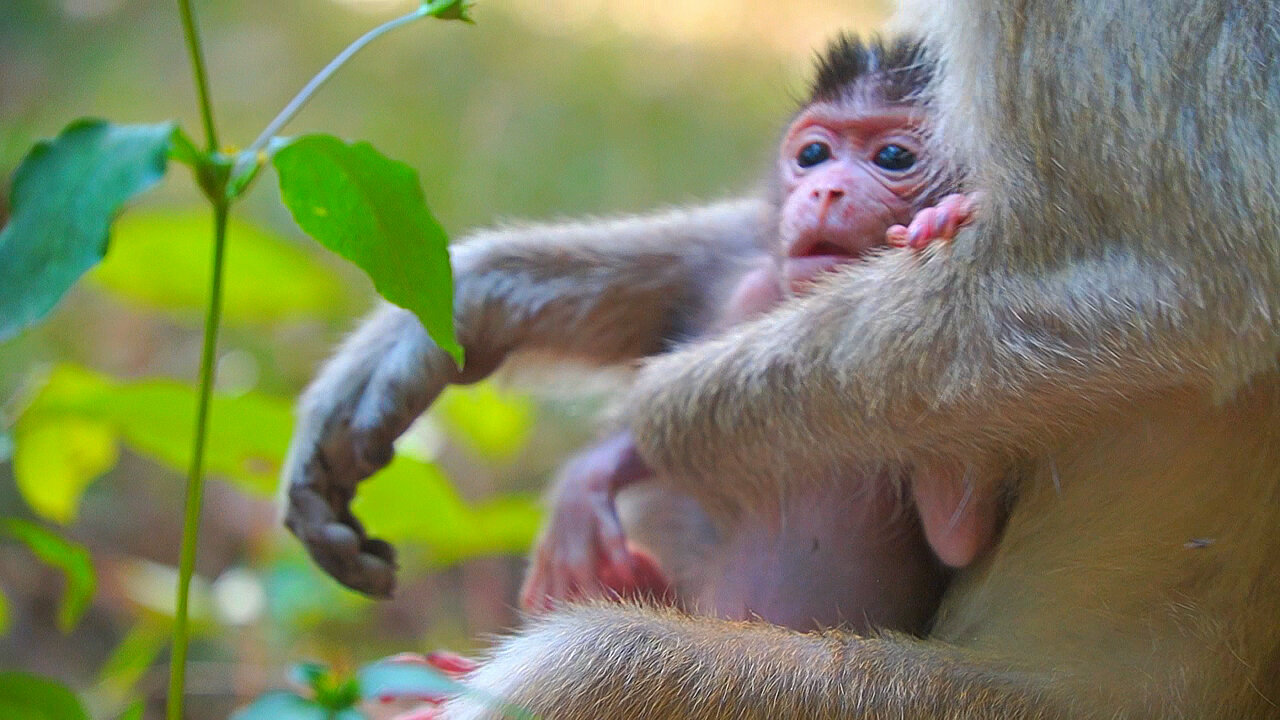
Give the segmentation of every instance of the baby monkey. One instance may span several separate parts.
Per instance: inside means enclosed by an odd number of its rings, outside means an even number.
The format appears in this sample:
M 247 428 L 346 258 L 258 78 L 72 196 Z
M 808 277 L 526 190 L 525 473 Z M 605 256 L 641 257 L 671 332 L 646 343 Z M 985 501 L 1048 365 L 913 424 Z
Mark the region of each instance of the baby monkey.
M 930 552 L 897 470 L 835 469 L 828 482 L 806 483 L 786 498 L 763 498 L 753 507 L 726 507 L 713 488 L 677 488 L 651 473 L 624 432 L 583 451 L 566 465 L 552 493 L 552 508 L 520 595 L 524 607 L 541 611 L 560 601 L 597 597 L 646 596 L 697 612 L 733 619 L 758 619 L 802 630 L 837 626 L 921 632 L 933 612 L 946 575 Z M 924 153 L 924 114 L 917 97 L 932 71 L 918 43 L 908 40 L 866 43 L 841 35 L 820 55 L 809 99 L 789 125 L 782 140 L 770 190 L 777 225 L 771 241 L 728 284 L 711 316 L 692 320 L 691 339 L 724 331 L 808 290 L 830 273 L 887 245 L 921 248 L 949 238 L 972 216 L 973 197 L 942 192 L 955 181 Z

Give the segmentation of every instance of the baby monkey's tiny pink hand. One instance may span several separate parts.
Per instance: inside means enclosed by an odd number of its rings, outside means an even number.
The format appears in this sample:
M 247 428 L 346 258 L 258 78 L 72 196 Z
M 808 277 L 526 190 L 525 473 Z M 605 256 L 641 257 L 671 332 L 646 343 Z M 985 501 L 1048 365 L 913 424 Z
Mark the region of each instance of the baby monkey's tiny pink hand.
M 908 226 L 898 225 L 891 226 L 886 232 L 886 240 L 889 245 L 900 247 L 908 247 L 914 250 L 919 250 L 935 242 L 949 242 L 954 238 L 958 228 L 971 222 L 975 214 L 979 197 L 977 193 L 947 195 L 940 200 L 937 205 L 922 209 L 916 214 Z

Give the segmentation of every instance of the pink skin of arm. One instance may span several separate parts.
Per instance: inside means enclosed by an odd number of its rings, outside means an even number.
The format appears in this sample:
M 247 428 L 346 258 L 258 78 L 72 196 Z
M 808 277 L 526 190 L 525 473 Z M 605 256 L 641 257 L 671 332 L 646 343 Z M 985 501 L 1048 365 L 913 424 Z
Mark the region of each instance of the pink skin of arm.
M 531 567 L 520 593 L 521 607 L 534 611 L 550 610 L 557 602 L 602 597 L 644 597 L 661 600 L 669 595 L 670 583 L 651 556 L 628 543 L 616 507 L 616 495 L 624 487 L 651 477 L 652 473 L 639 456 L 628 432 L 620 432 L 579 454 L 567 464 L 553 492 L 550 517 L 533 555 Z

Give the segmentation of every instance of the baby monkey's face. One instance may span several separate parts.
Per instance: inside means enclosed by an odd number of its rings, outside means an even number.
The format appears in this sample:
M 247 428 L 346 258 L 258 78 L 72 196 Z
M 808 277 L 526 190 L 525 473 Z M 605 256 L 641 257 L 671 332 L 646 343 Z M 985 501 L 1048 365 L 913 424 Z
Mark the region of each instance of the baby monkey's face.
M 788 129 L 779 154 L 780 204 L 780 251 L 787 283 L 794 290 L 809 283 L 816 274 L 864 255 L 867 251 L 885 243 L 885 231 L 892 225 L 908 222 L 921 205 L 930 178 L 920 131 L 921 114 L 916 107 L 854 96 L 841 101 L 814 104 L 803 111 Z

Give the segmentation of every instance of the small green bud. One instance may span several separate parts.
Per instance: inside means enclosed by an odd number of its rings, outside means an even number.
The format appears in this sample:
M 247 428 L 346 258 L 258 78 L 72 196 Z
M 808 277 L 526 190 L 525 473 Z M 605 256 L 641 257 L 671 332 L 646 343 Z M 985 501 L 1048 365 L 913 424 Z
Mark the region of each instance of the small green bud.
M 470 8 L 475 4 L 464 0 L 430 0 L 423 2 L 422 7 L 426 15 L 445 20 L 458 20 L 469 23 L 475 23 L 468 13 Z

